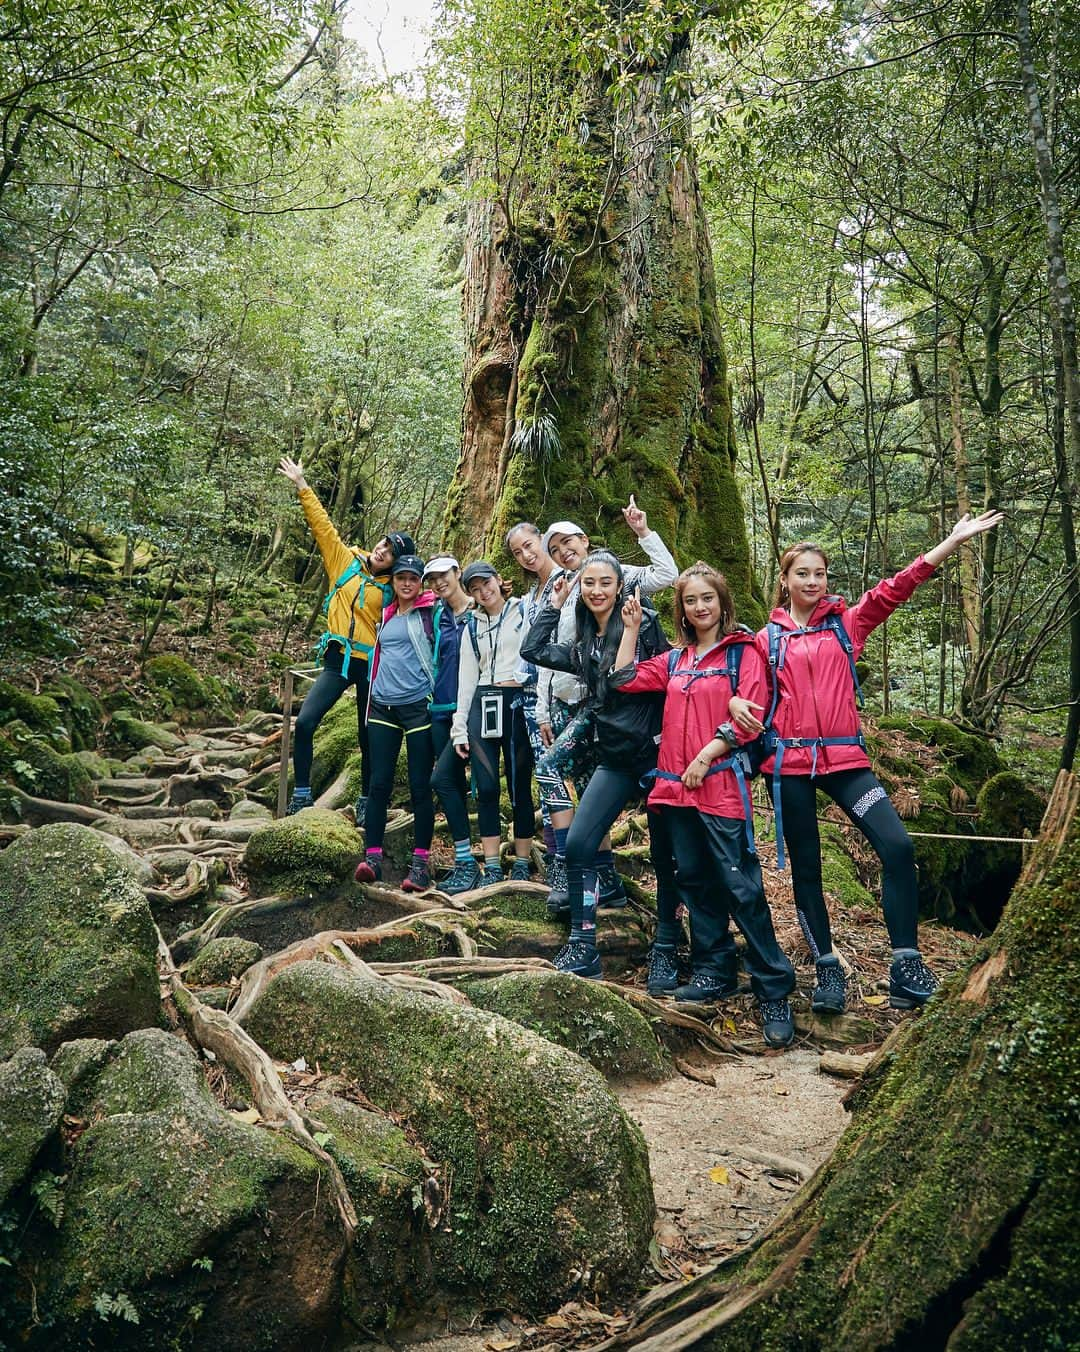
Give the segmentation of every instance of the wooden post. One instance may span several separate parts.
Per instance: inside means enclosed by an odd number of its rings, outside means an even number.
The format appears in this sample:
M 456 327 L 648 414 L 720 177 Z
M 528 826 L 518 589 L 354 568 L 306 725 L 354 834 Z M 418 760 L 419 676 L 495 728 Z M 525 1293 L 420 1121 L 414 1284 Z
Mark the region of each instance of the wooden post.
M 282 700 L 283 718 L 281 732 L 281 749 L 276 818 L 284 817 L 287 804 L 287 786 L 291 744 L 291 713 L 294 683 L 294 671 L 289 667 L 284 674 L 284 687 Z

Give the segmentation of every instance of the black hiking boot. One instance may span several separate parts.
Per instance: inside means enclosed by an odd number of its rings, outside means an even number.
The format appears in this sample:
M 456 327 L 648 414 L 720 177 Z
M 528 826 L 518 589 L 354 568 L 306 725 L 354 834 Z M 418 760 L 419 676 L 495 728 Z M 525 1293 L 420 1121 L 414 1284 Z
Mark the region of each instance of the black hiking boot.
M 624 908 L 629 901 L 621 879 L 613 865 L 605 865 L 597 868 L 597 881 L 598 891 L 597 904 L 598 908 L 615 909 Z
M 598 979 L 602 976 L 600 956 L 595 945 L 579 940 L 568 942 L 553 959 L 556 970 L 586 979 Z
M 547 900 L 548 917 L 558 919 L 569 913 L 569 898 L 565 859 L 563 856 L 554 855 L 548 873 L 549 894 Z
M 816 1013 L 842 1013 L 845 1007 L 846 995 L 846 979 L 838 959 L 831 955 L 825 958 L 819 958 L 815 964 L 816 982 L 811 999 L 811 1009 Z
M 689 1003 L 710 1003 L 735 995 L 738 989 L 738 980 L 725 980 L 716 972 L 698 971 L 693 973 L 688 982 L 674 989 L 673 994 L 676 1002 Z
M 294 792 L 286 808 L 285 813 L 286 816 L 291 816 L 303 810 L 314 806 L 314 798 L 310 791 L 304 792 Z
M 781 1048 L 791 1045 L 795 1037 L 795 1030 L 790 1001 L 786 998 L 776 1000 L 759 1000 L 759 1007 L 763 1022 L 763 1038 L 770 1047 Z
M 679 971 L 674 948 L 661 948 L 655 945 L 650 949 L 647 979 L 647 993 L 652 996 L 669 995 L 679 986 Z

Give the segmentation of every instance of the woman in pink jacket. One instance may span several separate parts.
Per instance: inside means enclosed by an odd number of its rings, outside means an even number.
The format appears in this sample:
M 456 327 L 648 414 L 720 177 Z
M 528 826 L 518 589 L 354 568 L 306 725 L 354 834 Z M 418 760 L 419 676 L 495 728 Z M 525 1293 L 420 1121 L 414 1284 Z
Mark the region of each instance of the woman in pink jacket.
M 791 546 L 781 557 L 776 601 L 768 626 L 757 635 L 758 648 L 769 665 L 772 691 L 767 730 L 752 710 L 765 711 L 761 702 L 732 699 L 732 722 L 745 733 L 765 732 L 766 748 L 774 751 L 761 768 L 774 782 L 780 859 L 782 839 L 791 858 L 793 888 L 799 918 L 817 965 L 811 1008 L 824 1014 L 843 1011 L 846 993 L 844 973 L 833 951 L 828 914 L 823 899 L 816 794 L 819 789 L 838 803 L 875 849 L 883 865 L 882 904 L 893 952 L 890 976 L 890 1004 L 897 1009 L 924 1004 L 936 990 L 937 980 L 924 962 L 917 947 L 918 896 L 913 847 L 901 820 L 870 767 L 857 708 L 854 666 L 870 633 L 916 590 L 963 542 L 998 525 L 1003 513 L 989 510 L 976 518 L 963 517 L 945 540 L 895 575 L 872 588 L 852 607 L 828 591 L 828 558 L 818 546 L 805 542 Z
M 692 940 L 692 976 L 683 987 L 674 979 L 675 915 L 666 916 L 658 901 L 658 926 L 650 959 L 649 990 L 657 990 L 666 965 L 676 1001 L 713 1001 L 737 990 L 737 956 L 728 921 L 733 917 L 746 939 L 745 964 L 762 1015 L 764 1039 L 774 1047 L 788 1046 L 795 1036 L 789 997 L 795 983 L 793 967 L 778 945 L 763 888 L 760 865 L 753 842 L 751 806 L 739 747 L 751 737 L 734 729 L 728 718 L 729 703 L 736 690 L 751 703 L 765 699 L 765 668 L 750 631 L 736 624 L 731 593 L 722 574 L 700 560 L 680 574 L 675 586 L 675 649 L 630 665 L 643 611 L 635 595 L 623 605 L 624 634 L 613 682 L 623 692 L 666 692 L 657 769 L 648 802 L 649 812 L 659 814 L 676 861 L 678 888 L 689 908 Z

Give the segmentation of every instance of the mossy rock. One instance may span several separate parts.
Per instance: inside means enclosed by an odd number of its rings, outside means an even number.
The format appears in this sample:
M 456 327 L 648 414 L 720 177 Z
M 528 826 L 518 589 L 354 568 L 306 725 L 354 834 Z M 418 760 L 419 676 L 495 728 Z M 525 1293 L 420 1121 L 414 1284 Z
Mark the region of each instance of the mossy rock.
M 64 1112 L 65 1092 L 63 1084 L 47 1066 L 45 1054 L 39 1047 L 19 1049 L 11 1059 L 0 1065 L 0 1207 L 4 1206 L 11 1192 L 26 1178 L 42 1148 L 59 1125 Z
M 160 1017 L 156 933 L 147 903 L 128 868 L 96 831 L 79 825 L 57 824 L 39 828 L 13 842 L 0 856 L 0 1055 L 9 1056 L 18 1046 L 37 1045 L 50 1052 L 63 1041 L 82 1036 L 114 1037 L 153 1023 Z
M 358 831 L 336 812 L 317 808 L 309 808 L 259 828 L 251 835 L 244 853 L 244 868 L 256 893 L 295 896 L 318 893 L 338 886 L 350 879 L 363 855 L 362 841 Z
M 124 772 L 124 762 L 103 756 L 91 749 L 75 751 L 73 754 L 93 781 L 98 782 Z
M 230 636 L 230 643 L 232 651 L 240 654 L 244 657 L 256 657 L 258 653 L 257 645 L 251 635 L 243 632 L 232 632 Z
M 998 834 L 1018 837 L 1037 835 L 1046 806 L 1045 800 L 1018 775 L 1009 771 L 1001 771 L 983 784 L 975 801 L 980 818 L 980 831 L 985 834 Z
M 127 709 L 120 708 L 114 711 L 107 726 L 107 736 L 113 745 L 138 751 L 153 747 L 165 751 L 176 750 L 181 744 L 181 739 L 160 725 L 142 721 Z
M 338 1162 L 361 1224 L 348 1256 L 344 1280 L 343 1312 L 357 1329 L 393 1327 L 398 1334 L 434 1287 L 430 1247 L 431 1226 L 423 1201 L 425 1185 L 441 1196 L 436 1169 L 396 1125 L 383 1116 L 330 1093 L 318 1092 L 307 1098 L 307 1109 L 329 1136 L 326 1148 Z
M 481 953 L 509 957 L 540 957 L 552 960 L 568 938 L 566 926 L 555 922 L 508 918 L 492 912 L 481 904 L 482 925 L 476 936 Z M 612 978 L 640 965 L 646 959 L 651 942 L 651 935 L 635 912 L 601 913 L 597 928 L 597 943 L 606 977 Z
M 515 1309 L 551 1309 L 575 1290 L 626 1291 L 637 1279 L 650 1242 L 654 1208 L 645 1141 L 615 1101 L 600 1074 L 576 1055 L 507 1020 L 483 1010 L 436 1001 L 323 963 L 303 962 L 281 971 L 247 1016 L 248 1031 L 274 1056 L 289 1062 L 299 1056 L 354 1081 L 375 1106 L 416 1132 L 428 1156 L 454 1178 L 446 1216 L 431 1236 L 432 1261 L 440 1286 Z
M 39 1326 L 25 1307 L 11 1324 L 31 1350 L 104 1346 L 170 1351 L 197 1320 L 197 1345 L 265 1349 L 320 1344 L 337 1325 L 344 1240 L 330 1190 L 314 1158 L 285 1136 L 239 1122 L 212 1099 L 193 1052 L 180 1038 L 149 1028 L 126 1036 L 84 1092 L 82 1115 L 91 1124 L 70 1147 L 59 1229 L 33 1217 L 25 1248 L 34 1254 L 34 1285 Z M 123 1294 L 138 1317 L 137 1325 L 115 1317 L 103 1325 L 99 1298 Z
M 234 936 L 224 936 L 212 939 L 195 957 L 186 971 L 185 980 L 193 986 L 207 986 L 222 985 L 239 976 L 264 955 L 260 944 Z
M 103 704 L 85 685 L 66 673 L 60 673 L 51 679 L 43 694 L 55 700 L 62 712 L 73 751 L 90 751 L 95 747 L 98 733 L 105 713 Z
M 952 777 L 973 799 L 982 784 L 1001 769 L 1000 759 L 991 741 L 984 735 L 967 732 L 948 720 L 921 716 L 896 716 L 879 720 L 878 726 L 884 730 L 895 729 L 936 748 L 940 751 Z
M 580 1055 L 609 1079 L 636 1077 L 657 1080 L 665 1078 L 670 1071 L 648 1021 L 619 996 L 602 986 L 557 972 L 521 972 L 465 983 L 462 988 L 474 1005 L 499 1014 Z
M 35 734 L 21 721 L 13 721 L 0 736 L 0 775 L 31 795 L 56 801 L 89 804 L 94 798 L 93 779 L 77 754 L 60 752 L 45 738 Z
M 5 681 L 0 681 L 0 726 L 7 726 L 17 721 L 33 732 L 47 739 L 55 748 L 65 751 L 71 750 L 68 727 L 61 707 L 55 699 L 47 695 L 33 695 Z
M 204 709 L 210 701 L 204 682 L 194 667 L 176 654 L 160 654 L 148 658 L 143 667 L 143 675 L 148 684 L 158 691 L 168 694 L 176 705 L 189 710 Z

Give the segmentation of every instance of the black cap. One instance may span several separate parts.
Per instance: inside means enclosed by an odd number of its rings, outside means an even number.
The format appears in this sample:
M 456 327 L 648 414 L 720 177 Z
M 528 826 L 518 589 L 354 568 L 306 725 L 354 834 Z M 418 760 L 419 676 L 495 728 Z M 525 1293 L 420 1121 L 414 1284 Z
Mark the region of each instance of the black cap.
M 461 586 L 467 590 L 472 581 L 488 578 L 497 578 L 499 574 L 493 565 L 486 561 L 481 560 L 470 564 L 465 568 L 461 576 Z
M 407 553 L 396 558 L 390 570 L 391 575 L 408 572 L 416 574 L 419 579 L 423 577 L 425 569 L 424 560 L 415 554 Z
M 416 557 L 416 544 L 410 535 L 400 532 L 390 532 L 385 537 L 390 545 L 394 558 L 399 559 L 406 555 Z

